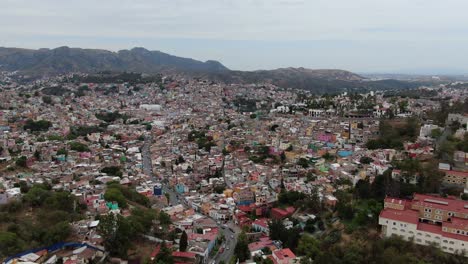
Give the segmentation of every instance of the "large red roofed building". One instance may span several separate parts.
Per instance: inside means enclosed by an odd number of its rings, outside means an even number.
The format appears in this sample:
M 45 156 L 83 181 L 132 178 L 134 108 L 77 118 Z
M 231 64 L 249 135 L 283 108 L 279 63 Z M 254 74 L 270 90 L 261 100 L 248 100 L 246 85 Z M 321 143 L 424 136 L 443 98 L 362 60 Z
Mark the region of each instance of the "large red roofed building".
M 294 213 L 295 209 L 295 208 L 291 206 L 289 207 L 285 208 L 287 209 L 275 208 L 271 209 L 271 216 L 276 219 L 280 219 L 280 220 L 290 216 Z
M 387 197 L 384 202 L 384 208 L 381 212 L 379 218 L 379 223 L 382 227 L 382 234 L 387 237 L 394 235 L 399 236 L 406 240 L 414 242 L 421 245 L 428 245 L 433 244 L 439 247 L 445 252 L 456 254 L 463 254 L 468 257 L 468 202 L 452 198 L 444 198 L 436 196 L 421 194 L 414 194 L 413 201 Z

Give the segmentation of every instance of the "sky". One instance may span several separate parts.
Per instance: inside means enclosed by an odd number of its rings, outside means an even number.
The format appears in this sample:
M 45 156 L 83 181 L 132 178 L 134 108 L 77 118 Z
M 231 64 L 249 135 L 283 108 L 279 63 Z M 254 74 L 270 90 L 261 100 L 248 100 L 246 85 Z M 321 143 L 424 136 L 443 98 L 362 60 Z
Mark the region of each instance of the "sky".
M 0 0 L 0 47 L 51 48 L 62 46 L 105 49 L 114 51 L 136 47 L 142 47 L 200 60 L 218 60 L 230 69 L 243 70 L 273 69 L 283 67 L 303 67 L 315 69 L 334 68 L 366 73 L 468 74 L 468 0 L 463 0 Z

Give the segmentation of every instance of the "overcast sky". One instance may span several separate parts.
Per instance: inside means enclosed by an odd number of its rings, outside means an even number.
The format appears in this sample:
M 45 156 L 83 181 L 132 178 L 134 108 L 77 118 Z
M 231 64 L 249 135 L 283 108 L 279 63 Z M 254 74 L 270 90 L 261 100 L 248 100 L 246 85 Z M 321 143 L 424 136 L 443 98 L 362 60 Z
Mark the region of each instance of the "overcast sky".
M 337 68 L 360 72 L 464 73 L 468 75 L 468 0 L 119 0 L 0 0 L 0 46 L 33 48 L 66 46 L 115 50 L 131 48 L 137 46 L 201 60 L 215 59 L 232 69 L 247 70 L 276 68 L 280 67 Z

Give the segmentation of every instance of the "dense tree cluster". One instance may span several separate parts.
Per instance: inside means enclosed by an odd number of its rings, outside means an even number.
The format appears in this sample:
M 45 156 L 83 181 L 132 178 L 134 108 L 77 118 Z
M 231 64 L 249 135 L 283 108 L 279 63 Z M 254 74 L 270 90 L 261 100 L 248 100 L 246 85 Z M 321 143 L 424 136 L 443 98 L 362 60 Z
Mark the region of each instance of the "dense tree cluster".
M 95 133 L 99 133 L 104 131 L 105 130 L 101 127 L 97 126 L 79 126 L 77 127 L 72 127 L 70 133 L 67 137 L 69 139 L 76 139 L 77 137 L 84 136 L 82 137 L 89 135 L 87 134 Z
M 299 242 L 297 250 L 297 254 L 303 257 L 300 264 L 340 264 L 344 263 L 349 264 L 367 263 L 374 264 L 393 264 L 402 263 L 419 264 L 440 263 L 447 264 L 451 263 L 456 264 L 466 263 L 466 259 L 461 256 L 443 253 L 438 249 L 433 246 L 420 246 L 413 243 L 405 241 L 397 237 L 385 238 L 381 239 L 372 234 L 365 232 L 359 232 L 351 236 L 352 243 L 337 243 L 331 244 L 324 240 L 319 240 L 311 236 L 303 236 Z
M 369 140 L 366 144 L 367 148 L 372 149 L 403 149 L 403 143 L 405 140 L 410 141 L 414 141 L 418 135 L 420 126 L 419 122 L 416 118 L 412 117 L 405 120 L 405 122 L 395 124 L 388 120 L 381 120 L 379 127 L 379 138 L 373 140 Z
M 90 151 L 89 147 L 85 144 L 79 142 L 73 141 L 68 143 L 71 150 L 79 152 L 88 152 Z
M 289 248 L 294 251 L 296 248 L 298 244 L 299 240 L 301 236 L 301 231 L 302 231 L 299 227 L 295 227 L 288 229 L 284 226 L 282 221 L 274 219 L 274 220 L 269 223 L 269 227 L 270 237 L 273 240 L 277 240 L 282 242 L 283 243 L 283 247 L 288 248 Z
M 110 176 L 114 176 L 121 177 L 123 176 L 122 168 L 118 166 L 108 166 L 101 169 L 101 172 L 106 174 Z
M 119 207 L 126 208 L 128 204 L 127 201 L 133 202 L 141 205 L 146 207 L 150 207 L 150 203 L 149 199 L 132 188 L 129 188 L 120 184 L 116 182 L 109 182 L 104 197 L 106 201 L 117 202 L 119 205 Z
M 216 145 L 213 141 L 213 139 L 211 136 L 207 136 L 205 131 L 192 130 L 188 135 L 188 141 L 193 142 L 194 140 L 197 144 L 199 149 L 204 149 L 209 152 L 212 149 L 210 148 Z
M 47 131 L 52 125 L 52 123 L 50 121 L 44 120 L 33 121 L 32 119 L 28 119 L 25 124 L 23 128 L 26 130 L 29 130 L 33 132 L 42 131 Z
M 62 241 L 66 241 L 71 233 L 70 222 L 81 218 L 80 210 L 82 207 L 71 193 L 62 191 L 54 193 L 48 185 L 35 185 L 30 188 L 23 184 L 20 189 L 25 192 L 22 201 L 13 201 L 8 204 L 0 206 L 0 258 L 15 254 L 27 249 L 42 246 L 50 245 Z M 34 210 L 30 211 L 31 206 Z
M 128 116 L 120 114 L 118 111 L 113 111 L 115 112 L 102 112 L 95 114 L 96 118 L 97 118 L 104 121 L 108 123 L 111 123 L 119 119 L 124 119 L 124 120 L 128 119 Z
M 239 262 L 243 262 L 249 259 L 250 257 L 250 252 L 248 246 L 249 242 L 245 233 L 246 232 L 239 233 L 236 245 L 234 249 L 234 254 L 239 261 Z

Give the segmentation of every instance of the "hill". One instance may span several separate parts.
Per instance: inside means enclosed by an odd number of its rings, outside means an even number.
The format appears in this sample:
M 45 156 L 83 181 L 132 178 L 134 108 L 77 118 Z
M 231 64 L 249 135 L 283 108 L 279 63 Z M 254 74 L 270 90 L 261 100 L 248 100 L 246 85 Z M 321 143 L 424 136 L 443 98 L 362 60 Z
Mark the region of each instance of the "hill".
M 224 72 L 208 73 L 201 77 L 227 83 L 270 83 L 283 88 L 292 88 L 312 91 L 318 93 L 336 93 L 345 91 L 354 92 L 362 92 L 370 90 L 376 90 L 411 89 L 419 87 L 423 83 L 419 82 L 413 82 L 394 80 L 389 79 L 385 80 L 371 81 L 357 74 L 348 71 L 333 69 L 314 70 L 302 68 L 281 68 L 283 69 L 254 71 L 230 71 Z
M 130 50 L 122 50 L 115 52 L 105 50 L 62 47 L 51 49 L 38 49 L 0 48 L 0 70 L 15 71 L 34 76 L 52 75 L 78 72 L 82 73 L 111 72 L 122 72 L 178 74 L 189 77 L 197 77 L 225 83 L 270 83 L 280 87 L 307 90 L 319 93 L 335 93 L 344 91 L 357 92 L 379 89 L 403 89 L 416 88 L 420 86 L 420 82 L 394 80 L 387 80 L 371 81 L 357 74 L 347 71 L 335 69 L 324 69 L 314 70 L 302 68 L 283 68 L 272 70 L 244 71 L 231 71 L 219 62 L 210 60 L 205 62 L 175 56 L 158 51 L 152 51 L 142 48 L 134 48 Z
M 53 75 L 74 72 L 82 72 L 84 73 L 102 71 L 127 71 L 147 73 L 154 73 L 176 71 L 199 72 L 207 72 L 226 71 L 228 69 L 218 62 L 214 61 L 203 62 L 191 59 L 174 56 L 158 51 L 150 51 L 143 48 L 134 48 L 130 50 L 121 50 L 116 52 L 94 49 L 86 49 L 63 47 L 52 49 L 42 49 L 36 50 L 12 48 L 0 48 L 0 70 L 19 71 L 31 74 Z

